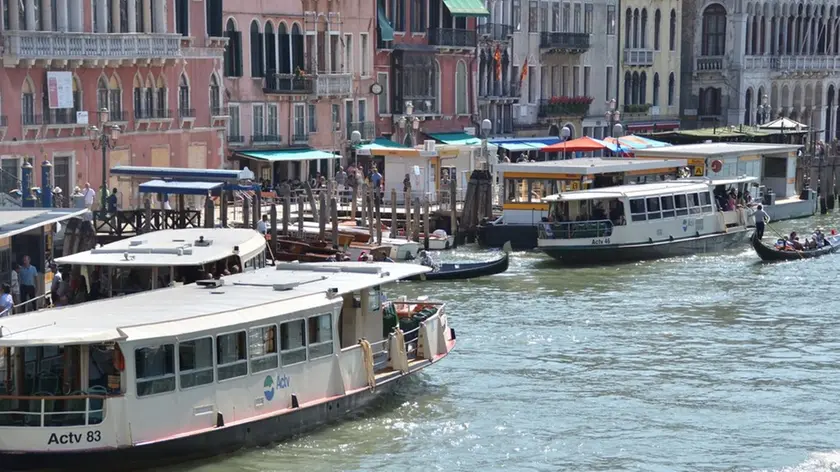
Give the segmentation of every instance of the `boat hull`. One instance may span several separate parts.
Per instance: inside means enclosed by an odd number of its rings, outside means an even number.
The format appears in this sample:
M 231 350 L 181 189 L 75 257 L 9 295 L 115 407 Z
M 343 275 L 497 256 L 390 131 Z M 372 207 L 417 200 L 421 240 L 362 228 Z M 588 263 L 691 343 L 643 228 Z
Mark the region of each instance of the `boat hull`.
M 292 412 L 271 416 L 261 419 L 231 424 L 202 433 L 136 446 L 104 450 L 69 452 L 16 453 L 0 452 L 0 471 L 60 470 L 65 471 L 116 470 L 145 470 L 212 457 L 245 448 L 263 446 L 282 441 L 340 420 L 370 406 L 373 402 L 390 393 L 407 377 L 396 372 L 393 377 L 377 385 L 375 391 L 365 388 L 338 398 L 310 406 L 303 406 Z
M 437 280 L 441 281 L 446 280 L 463 280 L 493 275 L 505 272 L 509 266 L 509 254 L 505 253 L 503 256 L 492 261 L 480 263 L 469 263 L 459 264 L 449 263 L 441 264 L 437 271 L 424 273 L 410 278 L 407 280 L 424 280 L 433 281 Z
M 677 239 L 645 244 L 634 244 L 599 246 L 541 246 L 541 250 L 555 259 L 567 264 L 581 264 L 638 261 L 690 255 L 701 253 L 717 252 L 745 242 L 747 238 L 747 229 L 740 230 L 695 237 Z
M 513 250 L 530 250 L 536 248 L 538 244 L 538 226 L 529 224 L 500 224 L 496 225 L 490 224 L 486 224 L 478 227 L 477 234 L 479 246 L 487 248 L 499 248 L 503 247 L 505 243 L 510 242 Z
M 829 237 L 828 241 L 832 245 L 818 249 L 803 251 L 780 251 L 766 245 L 753 234 L 751 240 L 752 246 L 758 256 L 764 261 L 770 262 L 781 261 L 789 261 L 820 257 L 826 255 L 838 252 L 840 249 L 840 236 Z

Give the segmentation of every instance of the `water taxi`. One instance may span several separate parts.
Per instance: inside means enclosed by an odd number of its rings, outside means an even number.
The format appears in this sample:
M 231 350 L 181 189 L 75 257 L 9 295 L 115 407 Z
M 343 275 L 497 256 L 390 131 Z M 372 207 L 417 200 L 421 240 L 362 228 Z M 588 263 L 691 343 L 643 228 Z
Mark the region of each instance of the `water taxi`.
M 746 241 L 748 229 L 752 224 L 751 210 L 739 205 L 732 210 L 717 203 L 731 191 L 741 195 L 758 180 L 754 177 L 740 177 L 731 179 L 701 179 L 691 178 L 665 182 L 604 188 L 558 194 L 544 199 L 550 206 L 550 216 L 539 227 L 538 248 L 547 254 L 565 263 L 588 263 L 643 260 L 722 250 L 733 245 Z
M 71 266 L 68 272 L 69 280 L 83 277 L 85 282 L 77 286 L 87 288 L 86 293 L 67 294 L 70 303 L 166 287 L 171 283 L 193 283 L 205 274 L 219 274 L 257 269 L 266 266 L 265 237 L 255 230 L 227 228 L 189 228 L 157 231 L 139 235 L 75 254 L 58 258 L 54 261 L 60 266 Z
M 456 345 L 443 303 L 398 299 L 388 302 L 383 287 L 430 270 L 420 265 L 343 262 L 307 264 L 288 263 L 213 280 L 2 319 L 0 327 L 0 469 L 131 470 L 152 468 L 279 441 L 356 412 L 395 388 L 407 376 L 443 359 Z

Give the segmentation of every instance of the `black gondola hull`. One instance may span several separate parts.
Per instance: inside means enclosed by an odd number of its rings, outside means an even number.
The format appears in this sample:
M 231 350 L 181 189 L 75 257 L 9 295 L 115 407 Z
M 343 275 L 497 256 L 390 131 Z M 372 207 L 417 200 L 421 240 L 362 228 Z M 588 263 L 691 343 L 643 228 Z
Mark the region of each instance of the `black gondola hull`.
M 772 262 L 777 261 L 788 261 L 815 258 L 834 253 L 840 250 L 840 235 L 830 237 L 826 238 L 829 246 L 814 250 L 800 251 L 781 251 L 766 245 L 758 238 L 753 234 L 751 240 L 752 246 L 758 256 L 764 261 Z
M 441 264 L 438 270 L 410 277 L 408 280 L 463 280 L 492 275 L 505 272 L 508 268 L 509 264 L 509 257 L 506 252 L 502 257 L 492 261 L 480 263 L 451 264 L 449 263 Z

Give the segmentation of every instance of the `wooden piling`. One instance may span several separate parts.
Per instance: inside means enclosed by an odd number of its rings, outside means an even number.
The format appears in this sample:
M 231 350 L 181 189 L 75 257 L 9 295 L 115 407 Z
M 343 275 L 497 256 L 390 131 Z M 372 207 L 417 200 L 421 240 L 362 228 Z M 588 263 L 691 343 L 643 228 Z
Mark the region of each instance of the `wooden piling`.
M 450 182 L 450 231 L 453 240 L 452 246 L 453 250 L 456 246 L 457 236 L 457 200 L 456 196 L 457 188 L 457 179 L 452 179 Z
M 253 228 L 256 229 L 258 224 L 262 217 L 262 201 L 261 190 L 255 190 L 254 193 L 252 210 L 253 214 L 252 223 Z
M 338 249 L 338 238 L 339 234 L 338 225 L 338 200 L 334 197 L 330 199 L 331 232 L 332 245 L 334 249 Z
M 185 195 L 178 195 L 178 228 L 182 229 L 186 227 L 187 222 L 186 213 L 186 208 Z
M 246 229 L 251 227 L 250 220 L 250 199 L 247 198 L 243 198 L 243 225 Z
M 271 241 L 270 245 L 272 257 L 277 251 L 278 232 L 277 217 L 277 205 L 273 202 L 270 207 L 269 213 L 270 221 L 270 237 Z
M 376 227 L 377 243 L 381 245 L 382 243 L 382 237 L 381 212 L 381 199 L 379 195 L 379 190 L 377 189 L 374 197 L 375 219 Z
M 301 240 L 305 239 L 304 226 L 304 197 L 298 197 L 298 238 Z
M 391 192 L 391 225 L 390 238 L 396 238 L 398 230 L 397 205 L 396 196 L 397 198 L 397 191 L 394 187 Z
M 319 196 L 320 202 L 319 221 L 319 241 L 326 241 L 326 227 L 328 214 L 327 213 L 327 196 L 325 192 L 320 192 Z
M 411 204 L 412 200 L 411 195 L 411 187 L 409 183 L 405 192 L 405 198 L 404 203 L 405 209 L 404 232 L 405 236 L 407 240 L 411 240 L 413 232 L 412 224 L 412 209 Z
M 291 195 L 287 193 L 283 198 L 282 223 L 282 232 L 284 236 L 288 236 L 290 234 L 289 231 L 291 208 Z
M 317 203 L 311 186 L 307 180 L 303 185 L 307 200 L 309 204 L 313 218 L 317 221 L 318 215 Z
M 351 186 L 352 191 L 351 200 L 351 219 L 356 222 L 357 217 L 357 213 L 358 207 L 357 209 L 358 189 L 358 184 Z
M 371 185 L 368 189 L 366 197 L 367 201 L 367 207 L 368 211 L 367 224 L 369 232 L 370 240 L 371 242 L 375 242 L 376 232 L 374 226 L 374 215 L 373 188 Z
M 144 201 L 144 211 L 145 215 L 143 227 L 143 233 L 147 233 L 151 231 L 152 215 L 151 200 L 147 198 Z
M 413 230 L 411 239 L 415 241 L 419 241 L 419 237 L 421 228 L 421 205 L 420 200 L 418 197 L 414 202 L 414 213 L 412 226 Z
M 214 212 L 215 208 L 211 195 L 209 194 L 205 197 L 204 206 L 204 221 L 203 228 L 213 228 L 215 220 Z
M 222 189 L 219 200 L 220 204 L 220 218 L 221 226 L 225 229 L 228 225 L 228 201 L 229 191 Z
M 423 223 L 424 245 L 424 249 L 429 250 L 429 240 L 430 218 L 429 211 L 430 207 L 428 198 L 424 198 L 423 205 Z

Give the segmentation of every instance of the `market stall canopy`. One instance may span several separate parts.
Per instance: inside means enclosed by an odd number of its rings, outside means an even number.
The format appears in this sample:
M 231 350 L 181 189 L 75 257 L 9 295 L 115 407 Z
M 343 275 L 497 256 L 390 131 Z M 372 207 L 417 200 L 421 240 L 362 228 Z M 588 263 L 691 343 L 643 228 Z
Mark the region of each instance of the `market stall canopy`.
M 481 145 L 481 140 L 469 134 L 461 132 L 455 132 L 453 133 L 436 133 L 428 134 L 428 136 L 435 140 L 439 141 L 445 144 L 454 145 Z
M 510 152 L 533 151 L 537 151 L 541 150 L 545 147 L 560 142 L 560 138 L 554 137 L 535 137 L 531 138 L 513 138 L 489 140 L 490 143 Z
M 443 0 L 452 17 L 486 17 L 490 16 L 489 11 L 485 8 L 483 0 Z
M 589 152 L 598 151 L 611 148 L 603 141 L 585 136 L 580 138 L 570 140 L 547 146 L 541 149 L 544 152 Z
M 176 181 L 153 180 L 139 185 L 139 192 L 144 193 L 169 194 L 176 195 L 206 195 L 210 192 L 217 195 L 219 190 L 225 185 L 220 182 Z
M 356 151 L 358 155 L 369 156 L 373 155 L 384 156 L 391 155 L 412 156 L 416 156 L 420 154 L 418 150 L 383 137 L 378 137 L 373 142 L 356 146 Z
M 807 130 L 809 129 L 808 125 L 795 121 L 785 117 L 783 117 L 770 122 L 760 125 L 759 124 L 759 129 L 768 130 L 789 130 L 793 131 L 800 130 Z
M 620 138 L 608 137 L 603 140 L 606 143 L 611 144 L 621 150 L 630 151 L 637 149 L 657 148 L 671 146 L 671 144 L 635 135 L 628 135 Z
M 260 151 L 244 151 L 236 153 L 243 157 L 271 162 L 279 162 L 300 161 L 341 158 L 340 155 L 335 154 L 324 151 L 307 148 L 299 148 L 295 149 L 283 149 Z

